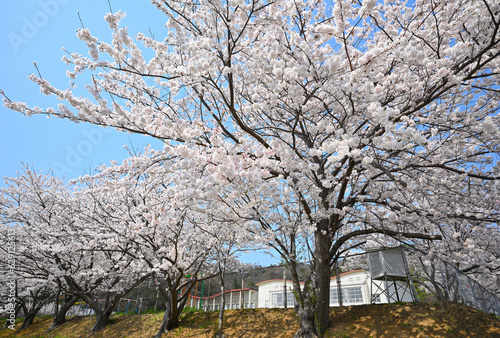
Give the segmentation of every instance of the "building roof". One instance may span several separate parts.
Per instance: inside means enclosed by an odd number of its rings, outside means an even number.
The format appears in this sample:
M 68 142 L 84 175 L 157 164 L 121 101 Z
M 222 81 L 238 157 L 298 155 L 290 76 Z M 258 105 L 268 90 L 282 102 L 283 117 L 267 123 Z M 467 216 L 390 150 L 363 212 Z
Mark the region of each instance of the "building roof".
M 271 280 L 266 280 L 256 283 L 257 287 L 258 286 L 265 283 L 278 282 L 283 282 L 283 279 L 269 279 Z M 291 280 L 286 280 L 287 284 L 290 283 L 292 285 L 293 285 L 293 281 Z M 304 282 L 300 282 L 300 284 L 304 284 Z
M 345 276 L 345 275 L 357 273 L 362 272 L 368 273 L 368 271 L 367 270 L 359 269 L 358 270 L 354 270 L 340 273 L 339 276 Z M 330 280 L 338 278 L 336 277 L 338 276 L 334 276 L 330 278 Z
M 255 284 L 258 286 L 259 286 L 266 283 L 277 282 L 283 282 L 283 279 L 269 279 L 271 280 L 265 280 Z M 356 269 L 358 270 L 349 271 L 340 273 L 340 276 L 344 276 L 350 274 L 362 272 L 368 272 L 368 271 L 361 269 Z M 293 281 L 289 280 L 287 280 L 287 283 L 293 284 Z M 334 276 L 330 278 L 332 279 L 336 279 L 336 276 Z M 301 285 L 305 284 L 303 283 L 305 282 L 300 282 Z
M 225 290 L 225 293 L 239 292 L 243 289 L 231 289 L 229 290 Z M 201 298 L 204 299 L 209 299 L 217 297 L 221 295 L 221 292 L 211 296 Z M 244 288 L 243 291 L 258 291 L 257 289 L 251 288 Z M 190 295 L 191 298 L 200 299 L 200 296 L 198 296 Z

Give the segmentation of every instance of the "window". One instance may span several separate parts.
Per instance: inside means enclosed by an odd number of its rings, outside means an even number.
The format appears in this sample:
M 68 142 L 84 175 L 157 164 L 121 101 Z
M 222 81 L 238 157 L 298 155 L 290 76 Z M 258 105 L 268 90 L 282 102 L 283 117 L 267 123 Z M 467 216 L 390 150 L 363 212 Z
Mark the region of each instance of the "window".
M 271 299 L 273 309 L 275 307 L 283 307 L 283 293 L 276 292 L 271 294 L 272 298 Z
M 343 288 L 342 291 L 343 300 L 346 303 L 352 304 L 356 304 L 363 303 L 363 296 L 362 292 L 361 287 L 349 287 L 347 288 Z
M 284 307 L 284 297 L 283 292 L 275 292 L 271 294 L 271 303 L 273 308 L 276 307 Z M 294 307 L 295 302 L 294 297 L 292 292 L 287 292 L 287 307 Z
M 351 304 L 363 304 L 363 298 L 362 289 L 360 285 L 355 287 L 345 287 L 341 288 L 342 305 Z M 330 291 L 330 306 L 339 306 L 338 292 L 338 288 L 331 288 Z
M 330 306 L 332 306 L 339 305 L 338 296 L 338 290 L 337 288 L 334 288 L 330 289 L 330 302 L 329 300 Z

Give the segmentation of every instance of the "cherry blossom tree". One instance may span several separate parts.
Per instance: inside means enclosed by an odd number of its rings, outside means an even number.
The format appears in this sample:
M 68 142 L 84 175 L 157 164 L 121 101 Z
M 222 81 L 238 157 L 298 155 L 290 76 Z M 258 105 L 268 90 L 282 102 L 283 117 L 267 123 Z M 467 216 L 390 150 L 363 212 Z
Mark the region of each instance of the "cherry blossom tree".
M 147 151 L 145 155 L 132 157 L 119 164 L 108 167 L 101 167 L 98 175 L 83 178 L 80 183 L 84 188 L 81 193 L 91 196 L 93 201 L 91 210 L 79 212 L 84 224 L 92 223 L 99 224 L 99 231 L 88 231 L 95 235 L 96 249 L 113 252 L 120 252 L 133 258 L 148 272 L 165 280 L 166 288 L 158 288 L 166 304 L 166 310 L 157 337 L 179 325 L 179 317 L 188 300 L 192 289 L 200 278 L 200 273 L 203 268 L 204 278 L 213 277 L 217 272 L 206 263 L 216 245 L 215 238 L 211 230 L 221 228 L 209 225 L 208 211 L 211 207 L 203 202 L 203 176 L 198 175 L 198 180 L 193 180 L 197 167 L 173 159 L 163 152 Z
M 328 300 L 331 265 L 340 251 L 361 236 L 380 234 L 394 238 L 441 239 L 440 226 L 454 217 L 482 220 L 491 217 L 484 205 L 498 203 L 497 197 L 484 194 L 487 204 L 469 204 L 466 209 L 453 207 L 457 192 L 465 191 L 472 179 L 478 194 L 500 178 L 497 161 L 499 130 L 499 48 L 500 8 L 495 1 L 372 1 L 289 1 L 243 0 L 169 1 L 151 0 L 167 19 L 165 36 L 158 40 L 140 33 L 133 39 L 119 23 L 125 14 L 121 12 L 107 14 L 106 19 L 113 33 L 112 42 L 101 41 L 87 29 L 78 30 L 78 37 L 88 45 L 89 56 L 71 53 L 63 60 L 73 67 L 67 74 L 73 83 L 70 89 L 60 90 L 41 77 L 30 76 L 44 94 L 53 95 L 63 102 L 55 109 L 30 108 L 24 103 L 5 98 L 4 105 L 27 115 L 44 114 L 111 127 L 161 139 L 172 156 L 197 161 L 218 181 L 233 184 L 234 190 L 220 197 L 224 199 L 244 200 L 246 193 L 271 186 L 289 189 L 290 203 L 298 205 L 302 230 L 312 236 L 311 294 L 297 336 L 308 337 L 322 335 L 328 327 Z M 254 210 L 245 204 L 241 215 L 245 220 L 274 227 L 272 212 L 249 213 Z M 87 71 L 93 75 L 87 86 L 90 98 L 77 96 L 75 87 Z M 258 208 L 265 208 L 266 198 Z
M 16 298 L 25 316 L 23 327 L 29 325 L 40 309 L 49 302 L 58 303 L 57 283 L 60 282 L 57 272 L 57 261 L 64 250 L 62 242 L 70 240 L 53 228 L 68 221 L 66 209 L 60 202 L 60 196 L 69 197 L 64 192 L 62 181 L 48 175 L 39 174 L 30 167 L 25 165 L 24 173 L 15 178 L 6 179 L 6 187 L 0 190 L 0 217 L 3 228 L 1 239 L 2 245 L 0 250 L 5 251 L 3 257 L 13 256 L 13 263 L 11 267 L 4 270 L 13 272 L 14 276 L 2 275 L 3 278 L 15 280 L 19 292 Z M 63 302 L 62 306 L 54 314 L 52 329 L 65 322 L 65 313 L 77 299 L 75 299 L 69 304 Z M 10 254 L 6 251 L 10 244 L 15 248 L 15 252 Z M 65 238 L 61 243 L 60 238 Z M 12 237 L 7 235 L 13 233 Z
M 78 298 L 84 300 L 96 312 L 96 322 L 92 330 L 99 332 L 109 320 L 109 317 L 118 301 L 135 287 L 152 274 L 144 271 L 138 261 L 123 253 L 103 250 L 102 242 L 106 240 L 106 236 L 99 232 L 99 224 L 91 223 L 87 218 L 83 224 L 80 215 L 84 207 L 93 209 L 93 205 L 85 204 L 90 201 L 74 191 L 75 187 L 66 185 L 61 181 L 50 175 L 39 173 L 27 167 L 24 173 L 8 180 L 8 187 L 1 189 L 3 196 L 1 210 L 3 222 L 17 227 L 19 243 L 16 253 L 19 264 L 16 268 L 20 279 L 25 283 L 35 279 L 36 291 L 42 283 L 38 280 L 44 280 L 52 298 L 62 290 L 65 294 L 70 295 L 56 312 L 51 327 L 56 327 L 65 321 L 65 314 Z M 27 319 L 35 316 L 40 307 L 36 302 L 37 307 L 30 310 Z M 101 238 L 99 242 L 94 238 Z M 104 302 L 99 301 L 104 297 Z

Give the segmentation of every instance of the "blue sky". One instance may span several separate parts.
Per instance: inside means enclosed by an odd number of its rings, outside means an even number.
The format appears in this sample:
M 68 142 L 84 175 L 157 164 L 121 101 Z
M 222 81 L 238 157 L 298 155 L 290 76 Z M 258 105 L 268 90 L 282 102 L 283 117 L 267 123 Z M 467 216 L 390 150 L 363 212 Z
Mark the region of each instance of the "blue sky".
M 25 102 L 32 106 L 39 106 L 45 108 L 55 106 L 57 101 L 40 93 L 38 87 L 27 79 L 28 75 L 37 71 L 32 63 L 35 61 L 42 76 L 58 88 L 67 88 L 69 80 L 65 75 L 68 68 L 61 60 L 64 53 L 60 48 L 64 47 L 69 51 L 88 55 L 86 45 L 76 37 L 76 31 L 83 25 L 99 38 L 110 42 L 111 31 L 103 18 L 109 10 L 108 0 L 22 0 L 5 2 L 0 13 L 0 87 L 11 100 Z M 131 135 L 108 128 L 106 129 L 88 124 L 76 124 L 70 121 L 40 116 L 27 117 L 5 108 L 2 104 L 0 108 L 0 187 L 4 186 L 3 177 L 12 177 L 23 168 L 23 162 L 45 171 L 52 170 L 55 175 L 69 179 L 91 172 L 99 164 L 109 164 L 111 160 L 123 161 L 129 155 L 123 145 L 128 145 L 140 150 L 150 143 L 156 148 L 162 147 L 159 141 L 139 135 Z M 146 0 L 110 0 L 113 12 L 121 10 L 128 14 L 121 24 L 128 27 L 131 35 L 141 32 L 147 34 L 150 28 L 158 39 L 162 35 L 165 16 Z M 256 252 L 243 255 L 242 261 L 267 265 L 278 261 L 265 255 Z
M 85 27 L 97 36 L 109 41 L 111 33 L 103 17 L 109 10 L 108 0 L 24 0 L 4 3 L 0 16 L 0 65 L 0 87 L 11 100 L 27 102 L 30 106 L 51 107 L 57 101 L 40 93 L 37 86 L 27 79 L 28 75 L 37 72 L 32 62 L 36 61 L 41 75 L 59 88 L 67 88 L 69 79 L 64 75 L 68 67 L 60 60 L 64 53 L 61 48 L 87 55 L 86 45 L 76 38 L 76 32 L 81 25 L 78 12 Z M 131 135 L 87 124 L 76 124 L 69 121 L 41 116 L 27 117 L 0 106 L 0 174 L 1 178 L 15 176 L 22 168 L 21 162 L 32 164 L 36 168 L 44 170 L 53 170 L 56 175 L 71 179 L 90 172 L 98 165 L 103 163 L 108 164 L 110 160 L 122 160 L 129 155 L 123 145 L 130 145 L 139 150 L 151 143 L 156 147 L 161 147 L 161 143 L 156 140 L 138 135 Z M 163 29 L 165 17 L 146 0 L 111 0 L 112 11 L 127 11 L 127 18 L 122 22 L 128 26 L 131 34 L 143 31 Z

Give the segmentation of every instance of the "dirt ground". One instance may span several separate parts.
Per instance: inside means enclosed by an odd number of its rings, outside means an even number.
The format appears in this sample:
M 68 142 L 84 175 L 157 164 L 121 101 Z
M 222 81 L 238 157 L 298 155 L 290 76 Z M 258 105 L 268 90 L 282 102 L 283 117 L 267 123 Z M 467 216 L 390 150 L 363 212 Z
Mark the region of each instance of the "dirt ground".
M 332 308 L 330 314 L 331 327 L 325 337 L 482 337 L 500 337 L 500 320 L 492 316 L 458 304 L 450 303 L 426 303 L 422 304 L 388 304 L 355 306 Z M 152 337 L 160 326 L 162 315 L 163 314 L 121 315 L 112 317 L 113 321 L 102 332 L 92 333 L 88 331 L 93 325 L 94 317 L 74 317 L 61 327 L 51 332 L 46 332 L 52 318 L 37 318 L 32 326 L 13 332 L 9 329 L 0 331 L 0 337 L 24 337 L 65 338 L 69 337 L 80 338 L 86 337 L 105 338 L 137 338 Z M 243 310 L 227 310 L 225 318 L 225 337 L 276 338 L 292 337 L 298 327 L 298 319 L 292 309 L 245 309 Z M 162 337 L 169 338 L 202 337 L 213 338 L 216 329 L 218 312 L 187 312 L 181 318 L 181 326 Z M 21 327 L 19 322 L 16 326 Z

